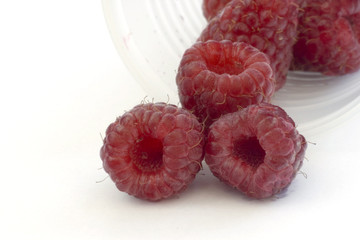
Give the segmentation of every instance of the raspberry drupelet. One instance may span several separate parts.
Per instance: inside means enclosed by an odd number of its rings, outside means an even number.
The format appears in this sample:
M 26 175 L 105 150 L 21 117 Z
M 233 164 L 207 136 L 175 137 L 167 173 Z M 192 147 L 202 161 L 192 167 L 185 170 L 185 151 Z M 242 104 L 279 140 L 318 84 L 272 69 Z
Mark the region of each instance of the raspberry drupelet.
M 202 6 L 203 13 L 205 18 L 209 21 L 214 17 L 224 8 L 226 4 L 230 2 L 232 0 L 204 0 Z

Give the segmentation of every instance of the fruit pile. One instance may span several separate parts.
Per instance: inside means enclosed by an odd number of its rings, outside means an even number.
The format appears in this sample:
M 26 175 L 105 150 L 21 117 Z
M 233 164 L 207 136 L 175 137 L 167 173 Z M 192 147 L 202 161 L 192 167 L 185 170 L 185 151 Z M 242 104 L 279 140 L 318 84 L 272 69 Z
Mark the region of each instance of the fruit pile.
M 210 23 L 202 35 L 200 39 L 224 39 L 237 40 L 245 38 L 246 42 L 258 47 L 249 36 L 260 36 L 261 41 L 274 44 L 270 39 L 276 39 L 272 34 L 268 35 L 271 30 L 285 34 L 285 37 L 293 38 L 293 50 L 289 44 L 286 53 L 292 53 L 290 69 L 319 72 L 328 75 L 342 75 L 360 70 L 360 0 L 280 0 L 276 1 L 268 0 L 245 0 L 241 1 L 223 0 L 203 0 L 203 14 Z M 266 53 L 270 51 L 269 57 L 275 61 L 278 59 L 272 57 L 272 52 L 267 45 L 262 50 Z M 280 69 L 283 75 L 287 70 L 286 66 Z M 249 23 L 249 16 L 253 17 L 255 15 L 253 22 Z M 297 31 L 293 33 L 294 25 L 297 25 Z M 256 9 L 256 13 L 250 10 L 251 6 Z M 246 32 L 246 38 L 240 35 Z M 283 77 L 276 81 L 284 81 Z M 281 87 L 284 82 L 279 82 Z
M 214 176 L 249 197 L 259 199 L 271 197 L 289 186 L 302 165 L 307 145 L 305 138 L 297 130 L 294 122 L 283 109 L 270 103 L 273 95 L 285 84 L 288 70 L 315 71 L 330 75 L 340 75 L 357 71 L 360 67 L 360 0 L 203 0 L 203 13 L 208 22 L 195 43 L 185 51 L 179 64 L 176 80 L 181 107 L 164 103 L 145 103 L 138 105 L 118 118 L 107 128 L 100 154 L 104 168 L 116 185 L 118 189 L 138 198 L 155 201 L 167 198 L 180 193 L 188 187 L 200 170 L 204 159 Z

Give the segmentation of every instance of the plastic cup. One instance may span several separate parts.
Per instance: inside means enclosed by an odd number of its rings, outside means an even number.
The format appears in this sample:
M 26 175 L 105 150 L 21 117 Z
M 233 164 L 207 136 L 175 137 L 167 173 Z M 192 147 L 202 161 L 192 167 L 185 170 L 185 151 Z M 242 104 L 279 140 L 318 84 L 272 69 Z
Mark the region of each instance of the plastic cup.
M 102 0 L 104 14 L 115 46 L 124 63 L 134 77 L 144 89 L 148 95 L 149 99 L 153 98 L 157 101 L 164 101 L 168 99 L 175 104 L 179 102 L 175 80 L 177 69 L 184 51 L 195 42 L 207 22 L 203 16 L 201 6 L 203 0 Z M 275 93 L 272 103 L 285 109 L 290 116 L 294 119 L 300 132 L 307 136 L 318 134 L 345 121 L 354 114 L 360 112 L 360 72 L 339 77 L 328 77 L 317 73 L 305 72 L 289 72 L 287 82 L 284 87 Z

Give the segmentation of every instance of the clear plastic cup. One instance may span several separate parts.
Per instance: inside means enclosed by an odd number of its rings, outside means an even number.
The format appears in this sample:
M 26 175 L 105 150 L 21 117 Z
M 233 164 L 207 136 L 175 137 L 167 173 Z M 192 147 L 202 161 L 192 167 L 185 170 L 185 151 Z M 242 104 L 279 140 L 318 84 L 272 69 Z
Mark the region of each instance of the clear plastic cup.
M 206 22 L 201 9 L 202 0 L 102 0 L 104 14 L 114 43 L 124 63 L 149 96 L 157 101 L 163 101 L 169 98 L 171 103 L 179 103 L 175 80 L 177 69 L 184 51 L 194 43 L 205 26 Z M 307 136 L 315 135 L 343 122 L 354 114 L 360 112 L 360 72 L 339 77 L 328 77 L 320 74 L 307 72 L 289 72 L 287 82 L 284 87 L 275 93 L 272 103 L 281 106 L 295 121 L 300 132 Z

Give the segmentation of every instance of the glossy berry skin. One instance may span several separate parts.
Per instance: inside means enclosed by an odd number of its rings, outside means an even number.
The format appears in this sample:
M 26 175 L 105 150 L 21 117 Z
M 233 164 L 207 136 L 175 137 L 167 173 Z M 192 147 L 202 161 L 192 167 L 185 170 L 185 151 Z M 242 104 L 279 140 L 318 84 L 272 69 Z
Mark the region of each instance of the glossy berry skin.
M 104 168 L 114 182 L 119 190 L 125 192 L 138 198 L 155 201 L 170 197 L 185 190 L 194 179 L 196 174 L 200 170 L 204 152 L 204 145 L 203 128 L 194 115 L 187 111 L 170 104 L 160 103 L 148 103 L 136 106 L 110 124 L 106 131 L 106 135 L 100 153 Z
M 206 128 L 215 120 L 224 114 L 236 111 L 249 105 L 265 101 L 269 101 L 274 93 L 275 89 L 273 74 L 268 57 L 257 49 L 245 43 L 233 42 L 226 40 L 218 42 L 210 40 L 206 42 L 198 42 L 186 50 L 181 60 L 176 78 L 180 100 L 183 107 L 191 111 L 198 117 L 199 121 L 204 123 Z
M 320 72 L 327 75 L 342 75 L 360 70 L 360 1 L 356 0 L 306 0 L 305 6 L 299 19 L 298 40 L 294 47 L 294 59 L 291 69 L 298 70 Z
M 205 149 L 205 161 L 214 175 L 224 182 L 242 192 L 249 197 L 261 199 L 270 197 L 278 193 L 289 185 L 302 165 L 307 145 L 304 137 L 298 133 L 295 127 L 294 121 L 288 116 L 284 110 L 279 107 L 266 103 L 262 103 L 257 105 L 252 105 L 240 111 L 225 115 L 211 125 L 209 132 Z
M 268 55 L 275 75 L 276 85 L 277 90 L 281 88 L 285 83 L 287 74 L 289 69 L 292 58 L 292 48 L 296 40 L 298 19 L 298 5 L 294 3 L 294 0 L 233 0 L 227 4 L 223 10 L 210 21 L 199 37 L 199 41 L 215 40 L 220 41 L 225 39 L 237 42 L 244 42 L 250 44 L 258 49 Z

